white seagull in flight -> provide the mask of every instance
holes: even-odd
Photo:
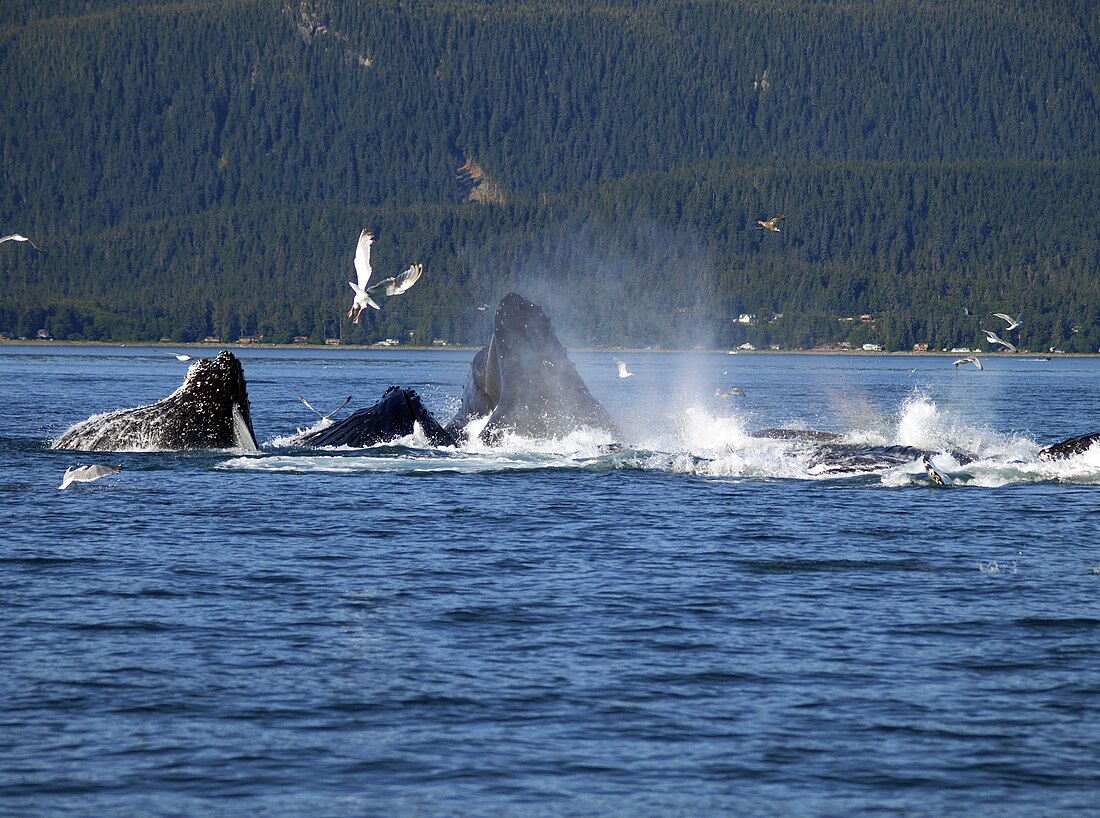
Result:
[[[349,319],[354,315],[354,323],[358,324],[363,310],[368,306],[380,311],[380,306],[371,298],[367,285],[372,273],[370,262],[370,250],[373,240],[373,234],[367,230],[363,229],[358,240],[354,257],[354,265],[357,276],[357,282],[348,282],[355,293],[352,307],[348,312]]]
[[[1001,345],[1011,352],[1017,352],[1016,347],[1012,344],[1002,339],[995,333],[989,330],[983,330],[989,343]]]
[[[423,265],[415,261],[411,266],[399,274],[382,280],[368,289],[368,293],[382,288],[386,296],[396,296],[408,291],[420,278],[423,272]]]
[[[1008,315],[1003,313],[990,313],[994,316],[1004,319],[1008,324],[1005,329],[1006,332],[1010,332],[1017,329],[1021,326],[1020,319],[1021,315],[1015,319]]]
[[[628,371],[626,362],[618,358],[613,358],[614,362],[617,366],[619,378],[626,378],[631,376],[635,373]]]
[[[42,249],[35,245],[33,241],[26,237],[19,234],[11,234],[11,235],[0,237],[0,243],[11,241],[28,242],[36,250],[41,253],[46,253]]]
[[[979,359],[975,356],[968,356],[954,361],[955,370],[958,371],[959,366],[971,363],[975,365],[977,369],[984,370],[984,367]]]
[[[348,312],[348,318],[354,316],[353,323],[358,324],[363,310],[369,306],[378,311],[382,308],[373,298],[372,293],[381,290],[385,296],[396,296],[408,291],[421,277],[423,270],[423,264],[416,262],[399,274],[382,280],[371,286],[367,286],[372,274],[370,262],[370,250],[374,235],[364,228],[358,241],[354,258],[354,264],[357,276],[357,282],[348,282],[355,293],[352,307]]]
[[[62,484],[57,488],[64,490],[75,482],[88,482],[119,473],[122,469],[122,465],[114,466],[97,465],[70,467],[66,469]]]

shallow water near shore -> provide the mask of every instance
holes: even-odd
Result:
[[[83,453],[49,450],[49,440],[93,413],[155,401],[177,388],[188,366],[157,348],[5,346],[0,351],[6,405],[0,425],[1,564],[0,815],[512,816],[1083,815],[1095,811],[1100,720],[1100,451],[1049,464],[1036,456],[1042,445],[1100,429],[1098,359],[988,356],[982,372],[936,357],[632,353],[630,378],[619,379],[610,353],[573,353],[579,373],[624,429],[621,449],[583,431],[561,442],[506,439],[501,447],[433,448],[417,435],[370,449],[285,449],[292,435],[319,422],[298,397],[325,411],[352,395],[348,410],[372,404],[392,383],[414,388],[440,420],[455,412],[471,351],[240,349],[260,451]],[[776,427],[835,431],[846,446],[908,446],[926,450],[954,485],[935,487],[917,459],[873,470],[832,470],[814,446],[752,434]],[[58,491],[65,467],[88,462],[121,463],[120,475]],[[746,394],[722,400],[714,392],[734,385]]]

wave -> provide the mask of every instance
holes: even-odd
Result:
[[[570,469],[589,471],[632,469],[714,478],[834,481],[855,480],[891,488],[931,484],[921,456],[925,453],[954,486],[996,487],[1024,483],[1100,484],[1100,446],[1060,462],[1039,460],[1040,444],[1024,435],[967,424],[920,392],[908,396],[893,418],[867,417],[825,443],[792,423],[786,436],[761,436],[750,431],[746,417],[733,411],[717,413],[699,404],[633,431],[630,447],[617,446],[603,433],[583,428],[562,439],[534,440],[506,434],[496,446],[479,442],[476,427],[471,429],[471,441],[457,449],[431,446],[418,426],[410,436],[367,448],[338,447],[292,451],[271,449],[225,460],[217,468],[243,472],[342,473],[382,472],[415,473],[484,473],[521,470]],[[273,440],[269,446],[282,448],[293,437]]]

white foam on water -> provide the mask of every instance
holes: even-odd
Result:
[[[432,446],[418,424],[410,435],[371,448],[328,447],[305,454],[272,453],[230,458],[218,468],[255,472],[398,473],[452,472],[469,473],[560,468],[596,469],[634,468],[705,477],[766,479],[841,480],[855,477],[876,480],[886,487],[933,486],[920,459],[876,469],[839,472],[821,459],[821,445],[803,440],[751,436],[746,417],[734,409],[718,413],[699,403],[672,415],[665,413],[635,434],[631,448],[615,447],[607,432],[581,428],[559,439],[532,439],[505,432],[492,446],[478,438],[488,419],[477,419],[468,426],[468,440],[457,448]],[[963,421],[949,411],[943,411],[926,395],[915,391],[904,401],[893,418],[864,411],[855,421],[857,427],[838,431],[837,448],[906,446],[928,452],[934,466],[950,478],[952,487],[996,487],[1021,483],[1054,482],[1100,484],[1100,445],[1067,460],[1050,462],[1038,460],[1039,444],[1020,434],[1001,433]],[[271,447],[287,446],[296,435],[273,439]],[[325,427],[330,421],[321,420],[306,432]]]

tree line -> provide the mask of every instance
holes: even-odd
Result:
[[[291,339],[481,343],[488,333],[487,305],[514,288],[548,305],[570,344],[695,346],[879,343],[888,348],[976,346],[994,311],[1024,313],[1020,346],[1094,352],[1100,347],[1097,108],[1100,91],[1099,22],[1087,3],[1064,2],[1056,15],[1027,2],[843,4],[629,0],[589,4],[544,0],[503,4],[442,0],[411,4],[327,0],[149,3],[64,1],[49,5],[13,1],[0,11],[1,231],[31,234],[48,255],[0,244],[0,332],[95,340]],[[392,275],[416,259],[426,264],[423,281],[356,327],[346,319],[355,238],[364,226],[374,230],[376,275]],[[779,235],[753,229],[756,218],[787,213]]]

